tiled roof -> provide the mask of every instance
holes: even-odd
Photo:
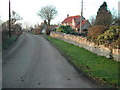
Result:
[[[76,15],[78,16],[71,16],[66,18],[62,23],[72,23],[73,18],[74,19],[78,21],[77,26],[76,24],[75,28],[80,28],[80,15]],[[82,22],[82,26],[88,21],[84,19]]]
[[[82,27],[87,21],[87,20],[83,20],[82,23]],[[79,23],[76,27],[76,28],[80,28],[80,24]]]
[[[71,16],[66,18],[62,23],[65,23],[72,22],[72,19],[79,19],[81,17],[78,15],[76,16]]]

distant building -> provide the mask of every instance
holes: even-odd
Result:
[[[59,25],[51,25],[51,31],[57,31],[55,30],[59,28]]]
[[[66,26],[67,25],[71,26],[71,27],[75,32],[79,32],[80,28],[80,16],[79,15],[75,16],[68,16],[67,14],[67,18],[62,22],[62,25]],[[82,30],[82,31],[87,30],[88,30],[88,29],[91,25],[88,20],[86,20],[83,16],[82,18],[82,28],[81,26]]]

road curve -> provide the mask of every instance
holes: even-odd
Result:
[[[19,37],[19,38],[16,45],[15,44],[14,49],[15,50],[11,49],[8,51],[13,53],[6,54],[5,58],[3,58],[4,62],[3,67],[3,80],[2,84],[3,88],[93,88],[98,87],[92,83],[86,78],[75,70],[72,65],[70,65],[68,61],[60,54],[58,50],[51,45],[43,36],[37,35],[28,34],[24,34]],[[22,43],[21,41],[22,39]]]

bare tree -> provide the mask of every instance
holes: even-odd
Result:
[[[13,11],[12,12],[11,19],[11,23],[12,25],[16,23],[15,22],[23,19],[17,12]]]
[[[113,19],[115,19],[119,16],[117,15],[118,13],[116,12],[118,11],[113,8],[111,11],[111,12]]]
[[[16,31],[20,31],[22,28],[21,24],[22,25],[21,23],[18,23],[13,25],[13,29]]]
[[[3,22],[1,26],[2,26],[2,30],[8,30],[9,26],[9,22],[7,21],[5,22]]]
[[[12,11],[11,20],[11,29],[12,27],[12,30],[15,25],[17,21],[22,20],[22,17],[14,11]],[[8,30],[9,28],[9,20],[7,20],[7,21],[2,23],[2,26],[3,30]]]
[[[11,29],[16,32],[17,30],[15,29],[19,27],[17,26],[22,27],[16,23],[17,21],[22,20],[22,16],[21,18],[20,15],[14,11],[12,11],[11,18],[10,17],[11,22],[10,20],[10,25],[9,24],[9,20],[7,20],[7,21],[2,23],[3,36],[9,36],[7,35],[11,36],[10,32],[9,34],[8,31],[9,33],[9,29],[10,27],[9,26],[11,26]]]
[[[89,20],[92,26],[93,25],[95,24],[95,16],[91,16],[90,15]]]
[[[50,33],[50,23],[52,19],[54,19],[57,14],[57,12],[56,7],[55,7],[51,5],[43,7],[42,7],[40,11],[39,10],[38,14],[44,21],[47,27],[46,31],[46,35],[49,35]]]
[[[118,17],[117,11],[113,8],[111,12],[112,12],[113,22],[113,23],[111,24],[116,25],[120,26],[120,17]]]

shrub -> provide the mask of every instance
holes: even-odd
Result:
[[[115,48],[116,48],[120,49],[120,36],[116,41],[112,42],[111,41],[111,45]]]
[[[103,44],[108,43],[106,44],[110,44],[114,47],[119,47],[120,49],[120,26],[111,26],[113,27],[109,27],[111,28],[105,32],[97,38],[97,41]]]
[[[93,41],[97,41],[96,40],[98,37],[99,36],[105,32],[108,28],[108,27],[100,25],[96,25],[98,26],[94,26],[90,28],[89,28],[87,36],[87,38]]]
[[[61,26],[56,30],[59,32],[65,33],[68,34],[72,33],[72,28],[69,26]]]

